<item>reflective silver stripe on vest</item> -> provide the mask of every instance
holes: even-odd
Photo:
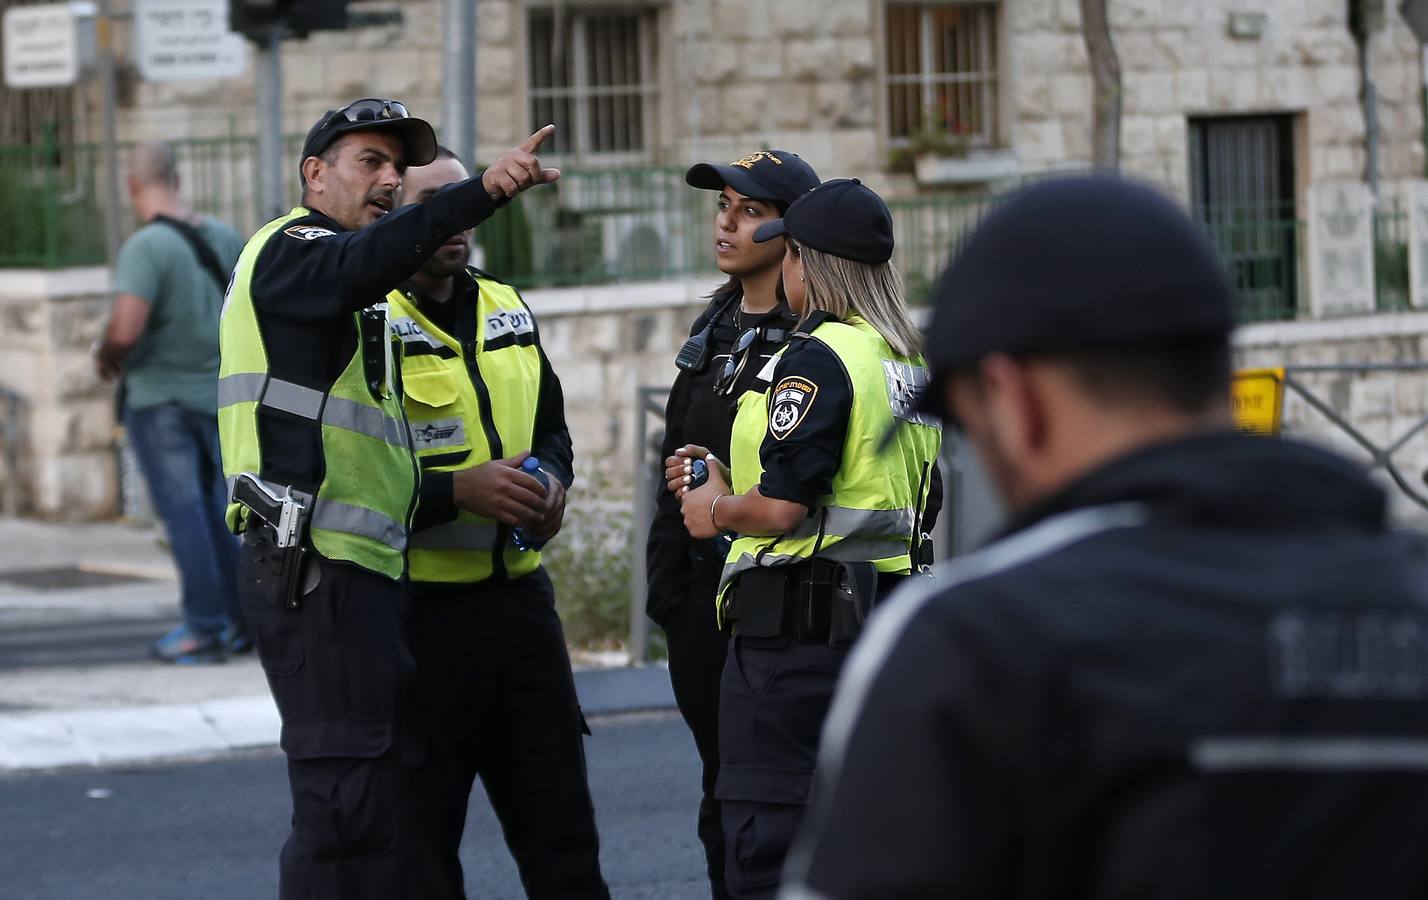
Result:
[[[261,400],[262,406],[283,411],[316,422],[322,413],[324,392],[274,378],[270,378]]]
[[[745,552],[733,563],[726,563],[721,573],[720,591],[743,572],[756,568],[769,568],[797,564],[813,558],[842,562],[867,562],[904,556],[909,553],[910,536],[892,539],[859,538],[843,540],[821,550],[811,558],[786,554],[765,553],[758,557]]]
[[[311,522],[311,527],[369,538],[398,551],[405,551],[407,544],[406,528],[400,523],[376,511],[339,502],[317,498]]]
[[[218,408],[222,409],[240,402],[256,402],[261,395],[267,376],[262,373],[243,373],[225,376],[219,379],[217,386]]]
[[[827,506],[820,509],[818,515],[808,517],[787,535],[788,539],[818,538],[821,524],[822,534],[829,537],[907,537],[912,534],[915,524],[915,512],[910,508],[880,510]]]
[[[385,415],[380,409],[342,398],[329,396],[322,417],[322,424],[340,428],[371,437],[404,449],[409,447],[407,429],[400,420]]]
[[[403,449],[409,449],[407,429],[399,419],[388,416],[378,408],[343,398],[328,396],[324,405],[323,392],[258,373],[245,373],[222,377],[218,383],[218,406],[222,408],[241,402],[261,402],[262,406],[283,411],[302,418],[365,435]]]
[[[412,549],[439,550],[490,550],[494,548],[497,535],[496,525],[466,522],[450,522],[412,533],[409,545]]]

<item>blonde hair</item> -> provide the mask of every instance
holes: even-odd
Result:
[[[898,355],[911,358],[919,353],[922,337],[908,315],[904,299],[903,280],[893,263],[868,264],[828,254],[800,244],[797,249],[805,273],[806,297],[802,318],[806,319],[814,310],[824,311],[843,321],[853,314],[859,315],[881,335]]]

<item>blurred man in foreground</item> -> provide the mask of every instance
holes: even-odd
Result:
[[[1233,296],[1210,245],[1183,212],[1151,189],[1104,176],[1044,182],[1007,203],[978,230],[939,287],[926,344],[934,379],[923,405],[963,429],[1013,513],[1001,537],[982,551],[947,564],[927,586],[910,587],[877,615],[847,668],[825,733],[818,798],[790,863],[785,898],[1077,897],[1238,898],[1421,897],[1428,893],[1428,859],[1404,838],[1428,827],[1428,568],[1421,540],[1386,530],[1384,494],[1353,465],[1309,445],[1233,434],[1228,407]]]

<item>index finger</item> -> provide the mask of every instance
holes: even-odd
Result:
[[[539,149],[543,142],[555,132],[555,127],[552,123],[541,128],[530,136],[520,144],[518,148],[527,152],[534,153]]]

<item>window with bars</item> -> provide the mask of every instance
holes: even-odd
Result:
[[[557,10],[532,10],[529,21],[529,100],[533,127],[554,122],[558,129],[545,146],[553,156],[611,162],[646,159],[653,139],[657,92],[655,56],[655,12],[648,9],[557,12]]]
[[[928,140],[944,139],[969,147],[995,146],[998,142],[998,26],[999,2],[956,2],[937,3],[887,3],[886,10],[885,70],[889,140],[894,148]]]

